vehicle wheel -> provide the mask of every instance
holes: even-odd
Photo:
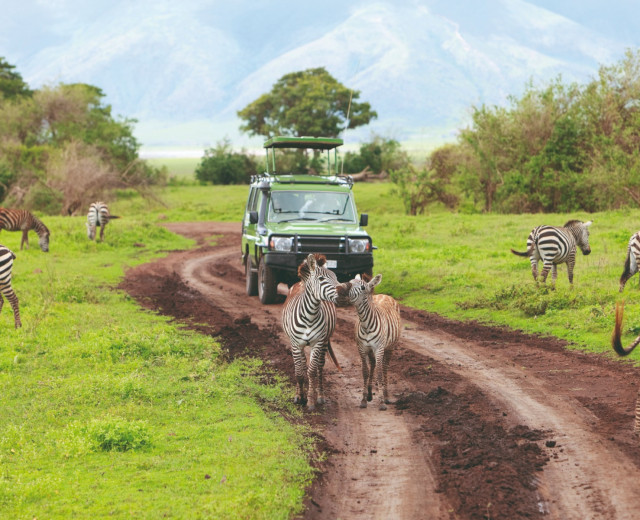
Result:
[[[264,257],[260,261],[258,269],[258,293],[259,299],[262,304],[269,304],[274,303],[277,293],[277,282],[273,270],[266,265]]]
[[[251,259],[248,255],[245,264],[246,286],[246,294],[249,296],[256,296],[258,293],[258,276],[257,272],[252,271],[252,264]]]

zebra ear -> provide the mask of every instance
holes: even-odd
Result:
[[[372,288],[376,286],[381,282],[382,276],[381,274],[377,274],[368,284],[370,288]]]
[[[361,280],[361,278],[360,274],[356,274],[355,279],[357,280]]]
[[[584,225],[585,227],[589,227],[593,222],[594,221],[587,221],[589,222],[585,222]]]
[[[313,254],[309,254],[307,258],[307,264],[310,270],[311,271],[315,271],[317,263],[316,260],[315,256]]]

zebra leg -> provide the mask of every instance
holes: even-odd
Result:
[[[319,351],[321,347],[313,347],[311,350],[307,373],[309,382],[307,408],[311,411],[315,410],[317,395],[318,379]]]
[[[374,353],[371,349],[368,353],[369,365],[369,375],[367,383],[367,401],[372,401],[372,395],[373,397],[372,389],[374,377],[376,366],[376,361]]]
[[[29,248],[28,239],[28,230],[23,230],[22,232],[22,236],[20,248],[22,250],[24,245],[26,244],[27,249]]]
[[[552,269],[552,288],[555,289],[558,275],[558,271],[557,264],[553,264]]]
[[[531,266],[533,278],[534,278],[534,281],[537,281],[538,275],[538,260],[536,257],[532,256],[531,255],[530,260]]]
[[[636,435],[640,435],[640,390],[639,390],[636,402],[635,408],[634,433]]]
[[[543,265],[543,269],[540,276],[542,283],[546,283],[546,280],[549,272],[552,268],[554,264],[548,263],[544,263]]]
[[[318,383],[317,387],[318,391],[316,402],[316,404],[321,405],[325,404],[325,400],[323,392],[323,370],[326,358],[326,347],[323,346],[323,348],[319,349],[318,358],[318,366],[317,370],[318,376]]]
[[[103,239],[105,226],[104,223],[100,226],[100,240],[102,243]]]
[[[390,404],[391,402],[388,395],[388,383],[387,372],[391,357],[391,349],[388,345],[385,349],[381,368],[382,372],[383,388],[383,396],[385,404]]]
[[[567,262],[568,277],[570,285],[574,284],[573,283],[573,271],[575,264],[575,258],[571,259],[571,257]]]
[[[386,381],[385,356],[385,351],[384,347],[380,347],[376,352],[376,363],[378,366],[377,381],[378,389],[380,396],[379,410],[387,410],[386,402],[388,402],[387,396]]]
[[[619,292],[623,292],[626,282],[638,271],[637,262],[629,249],[625,261],[624,270],[620,278]]]
[[[305,391],[306,361],[304,350],[304,347],[301,348],[297,345],[292,344],[292,354],[294,361],[296,384],[296,395],[294,398],[294,404],[299,404],[303,406],[307,403],[307,399]]]
[[[17,296],[11,287],[9,292],[7,298],[11,305],[14,315],[14,321],[16,330],[22,326],[20,317],[19,306],[19,302]]]
[[[371,401],[371,386],[369,381],[369,377],[368,356],[363,347],[359,347],[359,351],[361,359],[363,380],[363,390],[362,399],[360,404],[360,408],[367,408],[367,401]]]

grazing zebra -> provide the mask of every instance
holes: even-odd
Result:
[[[399,307],[395,299],[387,295],[374,294],[374,289],[381,281],[382,275],[378,274],[372,280],[368,275],[364,275],[364,279],[357,278],[337,288],[339,294],[348,291],[348,299],[354,306],[360,319],[356,325],[356,340],[362,363],[362,370],[364,385],[360,408],[367,408],[367,401],[372,401],[372,386],[376,365],[378,366],[377,383],[379,391],[381,390],[379,409],[385,411],[389,403],[387,381],[387,371],[392,352],[400,337],[401,321]]]
[[[21,327],[21,323],[19,309],[19,304],[18,299],[11,285],[11,280],[13,261],[15,257],[14,253],[4,246],[0,245],[0,294],[2,295],[8,300],[12,307],[14,315],[15,329]],[[0,298],[0,311],[1,311],[4,301],[1,295]]]
[[[95,240],[96,234],[96,227],[100,227],[100,241],[104,240],[103,239],[105,228],[110,220],[119,218],[118,216],[110,215],[108,207],[106,203],[99,201],[91,204],[89,210],[87,217],[87,235],[90,240]]]
[[[634,274],[638,272],[638,267],[640,264],[640,232],[637,232],[631,236],[628,243],[627,254],[625,262],[624,270],[620,278],[620,283],[619,292],[623,292],[626,283]]]
[[[630,354],[640,342],[640,336],[636,337],[629,347],[625,348],[622,345],[621,336],[624,308],[624,303],[617,302],[616,307],[615,327],[612,336],[612,345],[615,352],[620,356],[626,356]],[[636,435],[640,435],[640,390],[636,399],[635,411],[634,432]]]
[[[340,370],[331,348],[330,339],[335,327],[336,319],[335,302],[337,298],[335,275],[325,267],[326,259],[323,255],[310,254],[299,267],[298,274],[301,280],[291,288],[283,307],[282,322],[284,331],[289,338],[294,362],[296,382],[296,395],[293,403],[304,405],[308,404],[309,411],[315,409],[315,404],[324,404],[323,385],[323,369],[327,349]],[[305,371],[308,379],[308,402],[305,390]],[[308,369],[305,351],[306,346],[310,346]]]
[[[36,217],[26,210],[16,209],[0,208],[0,230],[4,229],[8,231],[22,231],[22,236],[20,248],[22,251],[24,244],[29,248],[28,239],[28,231],[35,230],[39,237],[39,246],[43,252],[48,252],[49,248],[49,241],[50,233],[48,228]]]
[[[589,243],[589,227],[593,221],[583,222],[577,220],[570,220],[562,227],[556,227],[543,225],[535,228],[531,231],[527,240],[527,252],[520,252],[510,249],[513,254],[530,258],[534,280],[538,280],[538,262],[542,259],[543,269],[540,276],[544,284],[550,270],[552,270],[552,280],[554,288],[557,277],[557,264],[566,263],[567,267],[569,283],[573,285],[573,270],[575,265],[576,247],[580,247],[583,254],[588,255],[591,251]]]

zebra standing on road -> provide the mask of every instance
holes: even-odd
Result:
[[[337,299],[336,287],[337,283],[335,275],[325,267],[326,259],[323,255],[310,254],[299,267],[298,274],[301,280],[291,288],[283,307],[282,322],[284,330],[290,341],[295,370],[296,384],[296,395],[293,403],[304,405],[308,404],[308,410],[314,410],[316,404],[324,404],[323,385],[323,369],[327,350],[338,367],[329,341],[335,328],[336,318],[335,303]],[[305,390],[305,372],[308,379],[308,402]],[[310,347],[308,366],[305,351],[306,346]]]
[[[372,279],[365,274],[363,279],[357,278],[337,288],[340,295],[347,290],[349,302],[353,304],[357,312],[359,320],[356,326],[356,340],[362,363],[363,385],[363,392],[360,408],[367,408],[367,401],[372,401],[372,385],[376,366],[378,367],[377,382],[380,398],[379,410],[386,410],[386,404],[390,403],[388,396],[387,373],[391,355],[400,337],[401,321],[398,302],[389,295],[374,294],[374,289],[381,281],[383,275],[379,274]]]
[[[628,242],[627,253],[624,270],[620,278],[620,283],[619,292],[623,292],[626,283],[638,270],[640,263],[640,231],[632,235]]]
[[[15,258],[15,254],[10,250],[4,246],[0,245],[0,294],[2,295],[8,300],[12,307],[14,316],[15,329],[21,327],[21,323],[19,309],[19,304],[18,299],[11,285],[12,270],[13,262]],[[4,299],[0,296],[0,311],[2,310]]]
[[[629,355],[636,347],[640,342],[640,336],[636,337],[629,347],[625,348],[622,345],[621,336],[624,308],[624,302],[617,302],[616,307],[615,326],[612,338],[612,345],[615,352],[622,357]],[[636,435],[640,435],[640,389],[636,401],[635,409],[634,432]]]
[[[589,255],[591,251],[589,243],[589,227],[593,221],[584,222],[577,220],[570,220],[562,227],[557,227],[544,225],[533,228],[527,240],[527,252],[517,252],[511,248],[511,252],[516,255],[530,258],[534,280],[538,280],[538,263],[541,259],[543,263],[543,269],[540,276],[544,284],[550,270],[552,270],[552,280],[554,288],[557,277],[557,264],[567,263],[567,267],[569,283],[573,285],[573,271],[575,264],[576,248],[579,247],[584,255]]]
[[[22,231],[22,236],[20,248],[22,251],[24,244],[29,248],[28,239],[28,231],[33,230],[39,235],[39,246],[43,252],[48,252],[49,248],[49,241],[50,233],[48,228],[36,217],[26,210],[4,208],[0,208],[0,230],[4,229],[8,231]]]
[[[96,236],[96,227],[100,227],[100,241],[104,240],[103,239],[105,228],[107,224],[111,219],[115,219],[120,217],[114,215],[110,215],[108,207],[106,203],[99,201],[91,204],[89,210],[87,217],[87,235],[90,240],[95,240]]]

